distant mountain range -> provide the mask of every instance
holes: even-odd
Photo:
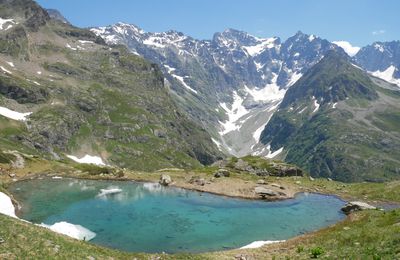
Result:
[[[330,42],[313,35],[308,35],[300,32],[283,42],[278,37],[268,38],[259,38],[244,32],[231,29],[215,34],[212,40],[197,40],[176,31],[157,33],[146,32],[134,25],[119,23],[111,26],[90,29],[109,44],[125,44],[132,52],[160,65],[178,104],[193,118],[201,122],[213,136],[214,140],[223,151],[240,156],[251,153],[257,155],[272,156],[271,150],[259,143],[260,133],[282,100],[287,89],[292,85],[309,69],[324,57],[328,51],[346,52],[353,57],[351,62],[388,81],[400,85],[399,63],[400,57],[398,50],[400,42],[378,43],[361,48],[354,47],[346,42]]]

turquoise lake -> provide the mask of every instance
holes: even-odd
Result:
[[[276,202],[272,202],[238,199],[169,187],[163,187],[153,183],[141,183],[129,181],[104,181],[47,178],[18,182],[12,185],[10,190],[23,206],[19,216],[34,223],[44,223],[50,225],[62,221],[80,225],[96,233],[96,237],[91,242],[100,245],[127,251],[144,252],[200,252],[238,248],[259,240],[283,240],[333,224],[344,218],[340,208],[346,203],[337,197],[318,194],[300,194],[294,199]],[[100,195],[102,189],[120,189],[120,193]]]

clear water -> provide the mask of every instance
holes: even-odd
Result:
[[[237,248],[258,240],[282,240],[330,225],[345,217],[340,211],[345,202],[335,197],[316,194],[300,194],[294,199],[277,202],[270,202],[238,199],[168,187],[164,188],[156,184],[131,182],[78,180],[72,179],[42,179],[15,183],[10,190],[23,205],[20,217],[35,223],[53,224],[62,221],[81,225],[96,233],[96,237],[91,242],[104,246],[128,251],[145,252],[199,252]],[[122,188],[122,193],[99,197],[100,189],[113,188]]]

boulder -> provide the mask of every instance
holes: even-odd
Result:
[[[190,184],[199,185],[199,186],[203,186],[207,183],[206,182],[204,178],[197,177],[199,176],[196,176],[192,177],[189,181]]]
[[[364,202],[356,201],[351,201],[353,202],[349,202],[344,206],[340,209],[346,214],[350,214],[351,212],[364,210],[375,209],[377,208]]]
[[[160,182],[160,185],[164,186],[168,186],[171,182],[172,184],[172,180],[170,176],[166,174],[162,174],[160,177],[159,184]]]
[[[255,193],[263,198],[267,197],[265,196],[273,197],[277,196],[280,194],[270,189],[263,187],[256,187],[255,189]]]
[[[220,168],[222,169],[219,169],[216,173],[215,171],[214,177],[217,178],[224,177],[228,177],[230,176],[230,172],[226,169]]]
[[[265,180],[261,179],[260,178],[257,182],[257,184],[263,185],[266,184]]]
[[[303,171],[299,168],[295,166],[288,165],[282,164],[275,164],[274,166],[276,170],[276,171],[274,175],[281,177],[296,176],[303,176]]]

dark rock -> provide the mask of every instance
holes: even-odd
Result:
[[[219,169],[216,173],[215,171],[214,177],[217,178],[224,177],[228,177],[230,176],[230,172],[226,169]]]

